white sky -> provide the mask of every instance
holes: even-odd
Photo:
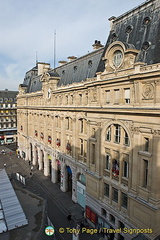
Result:
[[[6,1],[0,0],[0,29],[1,33],[0,42],[0,90],[3,90],[7,88],[10,90],[18,90],[19,83],[22,83],[26,72],[36,65],[36,51],[37,53],[38,61],[45,62],[49,62],[53,68],[53,52],[54,32],[56,29],[56,66],[58,66],[58,60],[67,60],[67,56],[75,56],[79,57],[92,51],[92,45],[95,40],[100,40],[102,44],[106,43],[109,31],[109,23],[108,18],[112,16],[118,16],[128,11],[144,2],[144,0],[72,0],[4,0]]]

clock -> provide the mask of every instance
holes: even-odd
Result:
[[[123,55],[121,51],[120,50],[116,50],[113,55],[113,63],[114,67],[118,68],[121,64],[122,63]]]

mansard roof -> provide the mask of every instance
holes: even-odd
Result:
[[[59,84],[57,85],[66,85],[71,84],[74,82],[78,82],[85,81],[87,77],[88,78],[92,78],[95,77],[95,76],[99,62],[101,58],[104,48],[103,48],[96,50],[82,57],[76,59],[63,65],[56,68],[55,71],[59,74],[60,78]]]
[[[58,84],[59,86],[63,85],[67,85],[72,83],[74,82],[78,82],[85,81],[86,78],[91,78],[95,76],[99,62],[103,53],[104,47],[101,48],[76,59],[66,63],[63,65],[49,71],[48,70],[48,74],[52,77],[60,77],[60,80]],[[42,83],[40,79],[41,75],[39,77],[37,73],[39,68],[35,67],[34,68],[27,72],[23,83],[28,85],[27,92],[33,92],[40,91],[42,88]],[[37,72],[32,73],[34,72],[33,71],[37,70]]]
[[[112,23],[112,27],[107,41],[105,46],[99,49],[85,55],[79,58],[73,60],[53,69],[49,70],[48,73],[52,75],[55,71],[59,75],[60,79],[58,86],[71,84],[74,82],[79,82],[84,81],[88,78],[92,78],[96,76],[96,72],[103,72],[105,68],[103,57],[104,57],[106,51],[110,44],[116,41],[122,42],[125,45],[126,49],[137,49],[139,52],[136,58],[136,62],[143,62],[147,64],[154,64],[160,62],[160,1],[158,0],[149,0],[128,12],[118,17],[113,17],[109,19]],[[38,75],[38,71],[37,66],[30,71],[26,73],[25,79],[23,83],[28,85],[27,92],[31,92],[40,91],[42,87],[42,83]]]
[[[15,100],[13,99],[15,99],[17,94],[18,94],[18,91],[13,91],[6,89],[4,90],[0,90],[0,98],[6,99],[4,98],[9,99],[11,99],[12,97],[14,103]]]
[[[112,22],[112,27],[106,44],[103,56],[104,56],[106,50],[112,42],[116,41],[120,41],[127,45],[128,44],[133,44],[134,48],[140,51],[137,57],[136,61],[144,62],[147,64],[154,64],[160,62],[160,41],[159,43],[160,35],[160,0],[151,0],[145,2],[139,6],[118,17],[113,17],[110,19]],[[97,71],[104,71],[104,62],[101,60]]]

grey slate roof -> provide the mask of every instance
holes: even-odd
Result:
[[[5,90],[0,90],[0,99],[4,98],[2,99],[4,100],[0,102],[3,103],[8,102],[9,99],[9,103],[15,103],[16,99],[16,95],[18,94],[18,91],[10,91],[7,89]],[[8,99],[7,101],[5,100]],[[12,98],[12,102],[11,100]]]
[[[103,51],[104,47],[100,49],[96,50],[84,56],[70,62],[58,67],[55,69],[59,75],[60,77],[59,86],[62,85],[66,85],[71,84],[74,82],[79,82],[84,81],[87,79],[85,78],[90,78],[95,77],[95,76],[99,62],[101,58]]]
[[[110,44],[115,41],[120,41],[126,44],[132,44],[136,49],[140,51],[136,60],[136,61],[140,61],[144,62],[148,64],[152,64],[160,62],[160,0],[151,0],[145,2],[139,6],[124,14],[118,17],[113,21],[113,25],[108,38],[105,48],[104,53]],[[101,61],[98,68],[98,71],[104,71],[104,63],[105,62]],[[145,50],[147,47],[147,43],[149,47]],[[140,7],[143,6],[143,8]]]
[[[74,82],[78,82],[85,81],[86,78],[91,78],[95,76],[97,68],[103,52],[104,47],[102,48],[94,51],[74,60],[56,68],[49,71],[48,74],[52,77],[60,77],[59,86],[62,85],[66,85],[70,84]],[[42,83],[39,78],[42,76],[37,76],[37,74],[38,70],[36,66],[34,68],[27,72],[24,80],[23,84],[28,85],[27,92],[33,92],[40,91],[42,88]]]
[[[49,71],[51,75],[56,71],[60,77],[59,86],[71,84],[71,83],[84,81],[88,78],[96,77],[96,72],[103,72],[105,68],[102,58],[110,44],[115,41],[120,41],[124,43],[127,49],[132,48],[136,49],[140,51],[136,59],[137,63],[139,61],[144,62],[147,64],[152,64],[160,62],[160,0],[150,0],[143,3],[137,7],[118,17],[113,20],[113,25],[111,30],[105,47],[94,51],[84,56]],[[40,81],[40,76],[36,76],[38,71],[37,66],[30,71],[27,74],[23,83],[28,85],[28,89],[27,92],[31,92],[40,91],[42,87],[42,83]]]

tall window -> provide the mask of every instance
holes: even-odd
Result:
[[[113,195],[112,196],[112,200],[116,202],[118,202],[118,190],[114,188],[112,190]]]
[[[129,176],[129,164],[128,159],[129,161],[129,156],[125,154],[124,155],[123,168],[123,177],[124,177],[128,178]]]
[[[115,89],[117,90],[114,90],[115,99],[114,103],[117,104],[119,104],[120,95],[119,97],[120,94],[118,93],[120,92],[119,89]]]
[[[80,139],[80,154],[82,157],[83,153],[83,139]]]
[[[123,193],[122,194],[122,206],[127,209],[128,203],[128,198],[127,194]]]
[[[148,152],[149,150],[149,138],[146,138],[145,136],[144,141],[144,151]]]
[[[70,124],[69,117],[67,117],[66,120],[66,129],[69,130],[70,128]]]
[[[129,146],[130,145],[129,138],[129,137],[126,131],[124,131],[124,145]]]
[[[84,123],[83,119],[80,119],[80,133],[83,133],[84,127]]]
[[[112,172],[114,176],[119,176],[119,161],[117,159],[113,159],[112,168]]]
[[[105,166],[107,170],[110,170],[110,166],[111,158],[110,154],[107,153],[106,156],[106,166]]]
[[[124,93],[125,103],[128,104],[130,103],[130,89],[128,88],[129,89],[124,89]]]
[[[115,127],[115,143],[120,143],[120,136],[121,130],[120,125],[116,124],[114,125]]]
[[[104,195],[108,197],[109,197],[109,184],[106,184],[105,182],[104,187]]]
[[[111,141],[111,127],[109,127],[106,134],[106,141]]]
[[[106,103],[109,104],[110,102],[110,90],[106,90]]]
[[[143,183],[144,187],[147,187],[148,183],[148,161],[146,160],[144,160],[144,185]]]
[[[92,164],[95,164],[95,144],[92,144],[92,159],[91,160]]]
[[[84,140],[84,161],[86,161],[87,153],[87,140]]]

